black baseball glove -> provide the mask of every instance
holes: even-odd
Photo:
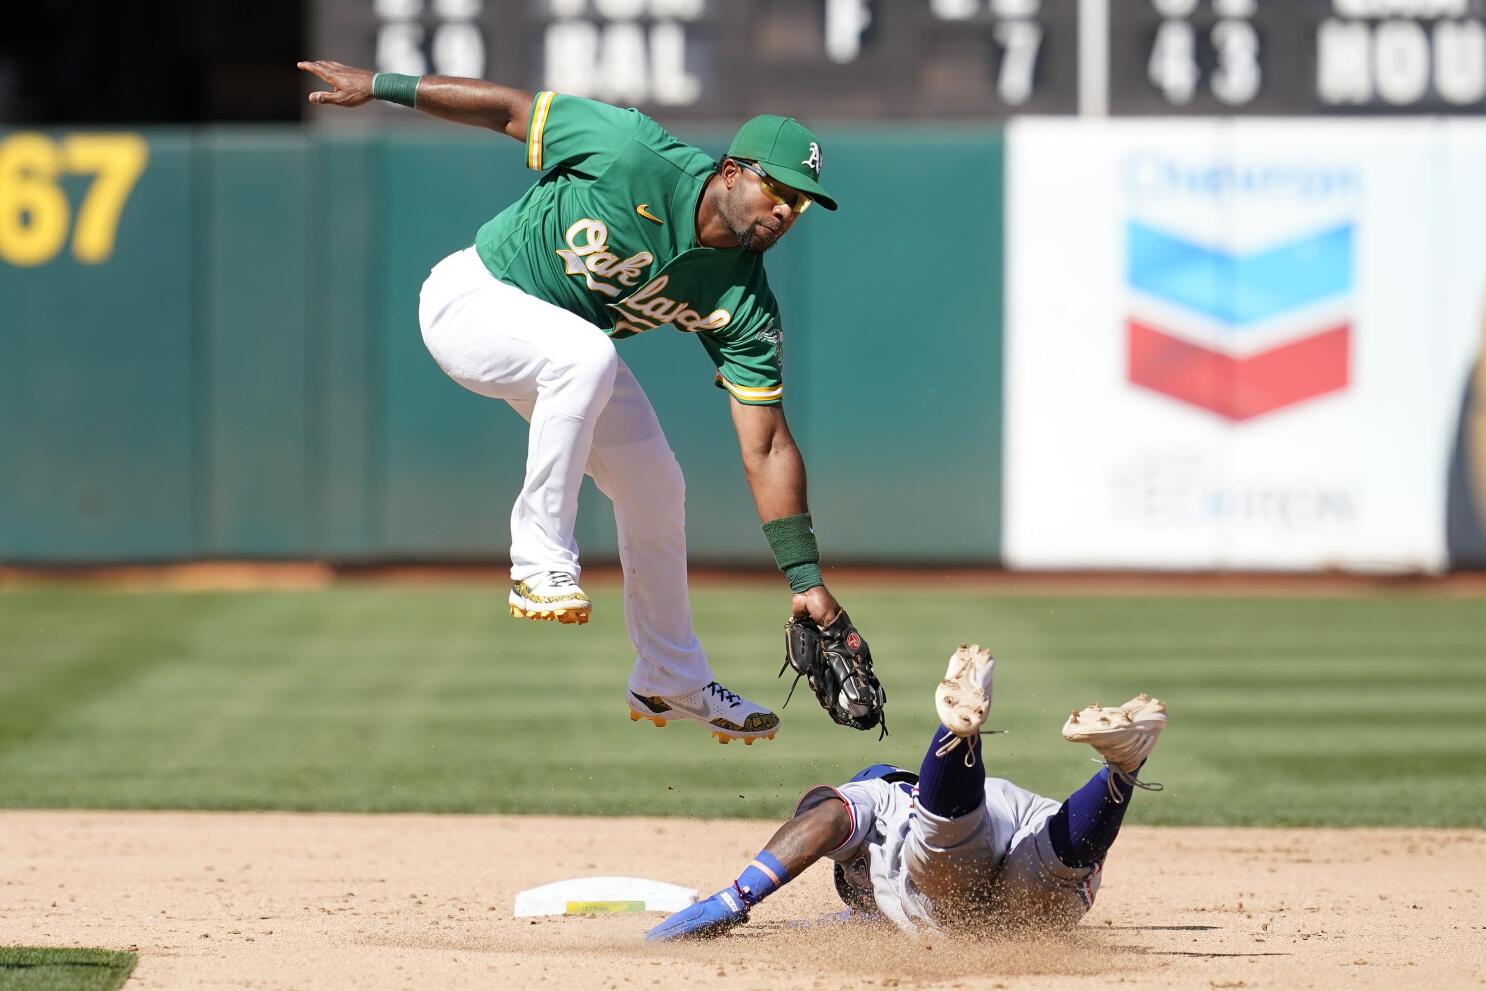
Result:
[[[786,625],[786,658],[779,675],[792,666],[796,673],[786,705],[801,677],[805,678],[821,705],[836,723],[861,730],[881,726],[880,739],[888,734],[884,711],[886,694],[873,672],[871,651],[844,611],[827,627],[821,630],[810,617],[794,617]]]

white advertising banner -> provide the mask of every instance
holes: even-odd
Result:
[[[1269,120],[1107,121],[1021,119],[1009,128],[1007,172],[1007,321],[1004,549],[1012,568],[1075,568],[1438,570],[1446,567],[1446,481],[1468,368],[1478,348],[1486,255],[1486,129],[1474,122]]]

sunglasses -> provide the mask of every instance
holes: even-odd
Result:
[[[753,173],[760,178],[760,185],[766,195],[775,203],[789,206],[794,214],[803,214],[814,201],[810,195],[787,186],[770,177],[755,163],[747,160],[733,159],[743,169]]]

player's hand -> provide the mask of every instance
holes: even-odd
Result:
[[[822,630],[834,622],[842,610],[842,606],[824,585],[820,585],[792,597],[792,615],[796,617],[810,616]]]
[[[372,100],[372,80],[374,74],[370,71],[334,61],[302,61],[297,64],[300,69],[311,73],[330,85],[333,89],[310,92],[308,99],[311,103],[355,108]]]
[[[818,627],[812,616],[794,616],[785,626],[785,660],[780,670],[781,676],[792,668],[797,675],[791,687],[790,698],[800,678],[805,678],[818,701],[836,723],[864,731],[881,725],[883,736],[887,733],[883,710],[887,697],[873,670],[871,651],[865,639],[852,624],[849,616],[838,607],[835,619],[825,627]]]
[[[706,938],[718,936],[749,920],[749,915],[736,890],[729,887],[700,902],[672,915],[649,931],[644,938],[647,943],[661,942],[681,938]]]

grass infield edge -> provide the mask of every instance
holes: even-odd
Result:
[[[138,963],[138,954],[130,951],[75,947],[0,946],[0,988],[46,991],[114,991],[126,982]],[[46,968],[33,974],[36,980],[29,980],[27,972],[33,968]]]

